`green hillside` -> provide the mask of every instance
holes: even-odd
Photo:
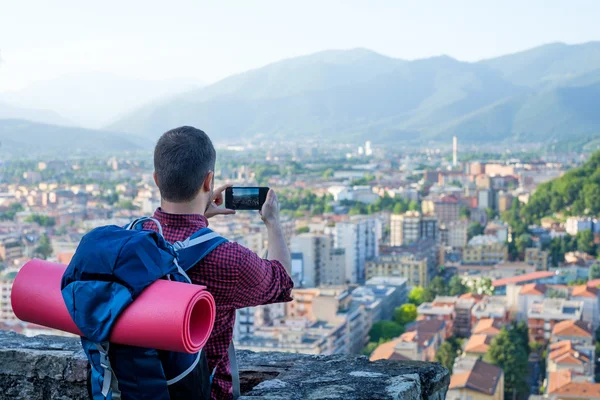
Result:
[[[593,154],[588,161],[580,167],[568,171],[561,177],[540,185],[527,204],[521,211],[521,216],[529,223],[535,222],[542,218],[559,212],[569,215],[585,215],[600,216],[600,151]]]

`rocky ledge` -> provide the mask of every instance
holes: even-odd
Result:
[[[249,400],[261,398],[266,400],[301,399],[357,399],[444,400],[450,378],[448,371],[437,363],[430,363],[403,361],[381,361],[370,363],[366,357],[334,355],[330,356],[317,356],[283,353],[257,353],[241,351],[238,356],[242,394],[241,399]],[[15,333],[0,331],[0,400],[9,399],[45,400],[49,399],[64,400],[87,399],[86,375],[87,362],[77,339],[49,336],[40,336],[29,338]]]

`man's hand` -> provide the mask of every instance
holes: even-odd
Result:
[[[271,188],[268,193],[264,204],[260,212],[261,217],[266,225],[271,225],[279,223],[279,204],[276,193]]]
[[[224,202],[224,192],[227,188],[232,186],[232,184],[226,184],[216,189],[213,193],[213,197],[205,213],[205,218],[210,218],[217,215],[226,215],[235,214],[237,211],[220,207]]]

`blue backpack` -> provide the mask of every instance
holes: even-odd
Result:
[[[190,354],[164,351],[109,343],[110,333],[119,315],[154,281],[165,278],[176,281],[192,283],[185,272],[195,265],[211,251],[227,240],[207,228],[202,229],[184,241],[171,244],[162,237],[162,228],[157,220],[145,217],[136,220],[125,227],[105,226],[94,229],[83,237],[62,279],[62,294],[69,312],[75,323],[82,333],[81,343],[90,363],[91,396],[96,400],[139,400],[200,399],[209,398],[212,379],[204,352]],[[143,230],[142,224],[149,221],[155,222],[159,231]]]

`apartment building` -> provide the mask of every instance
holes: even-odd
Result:
[[[366,266],[366,271],[367,279],[371,279],[377,277],[385,277],[390,278],[397,277],[406,279],[409,286],[426,286],[437,275],[439,255],[435,241],[431,240],[422,240],[411,245],[399,246],[395,247],[385,246],[381,246],[379,256],[373,260],[367,261]]]
[[[569,341],[577,345],[592,346],[594,342],[594,337],[592,327],[589,322],[578,320],[565,320],[555,324],[552,330],[551,342]]]
[[[366,277],[366,261],[375,258],[379,255],[379,242],[382,222],[379,218],[359,216],[360,217],[353,217],[350,221],[337,223],[335,227],[334,242],[336,248],[345,250],[345,280],[351,283],[361,283],[365,281]]]
[[[584,376],[594,377],[594,369],[595,351],[594,346],[588,346],[576,345],[572,342],[568,340],[551,343],[548,349],[547,364],[547,372],[551,373],[557,371],[564,370],[568,370]]]
[[[530,307],[528,313],[528,322],[530,341],[534,341],[542,343],[550,340],[554,328],[558,323],[568,320],[577,321],[581,320],[583,313],[583,303],[564,299],[545,299],[540,302],[534,302]]]
[[[600,290],[596,287],[585,285],[580,285],[572,288],[571,295],[571,300],[583,302],[584,306],[582,320],[591,323],[594,333],[600,326]]]
[[[457,198],[453,196],[442,196],[444,197],[434,199],[430,198],[423,199],[422,204],[422,211],[423,215],[431,215],[436,216],[439,224],[448,224],[459,220],[460,208],[460,204]]]
[[[400,246],[413,243],[423,239],[432,239],[437,241],[439,236],[438,231],[438,220],[436,216],[424,215],[416,211],[410,211],[404,214],[391,216],[390,235],[390,246]]]
[[[467,247],[463,251],[463,264],[492,265],[508,261],[508,248],[505,243],[501,242],[494,236],[486,236],[483,235],[472,238]]]
[[[542,250],[538,248],[526,248],[525,251],[525,263],[536,267],[537,270],[542,270],[547,271],[549,266],[550,256],[548,251]]]
[[[328,235],[306,233],[291,238],[291,248],[292,252],[302,254],[302,286],[307,288],[322,286],[320,285],[331,286],[343,285],[347,283],[345,266],[346,258],[344,249],[338,249],[334,248],[334,238]]]
[[[445,339],[453,334],[455,328],[454,326],[456,318],[456,312],[455,307],[458,297],[446,296],[437,296],[433,302],[422,303],[417,309],[418,320],[439,320],[445,322],[447,330],[447,337],[443,338]]]

